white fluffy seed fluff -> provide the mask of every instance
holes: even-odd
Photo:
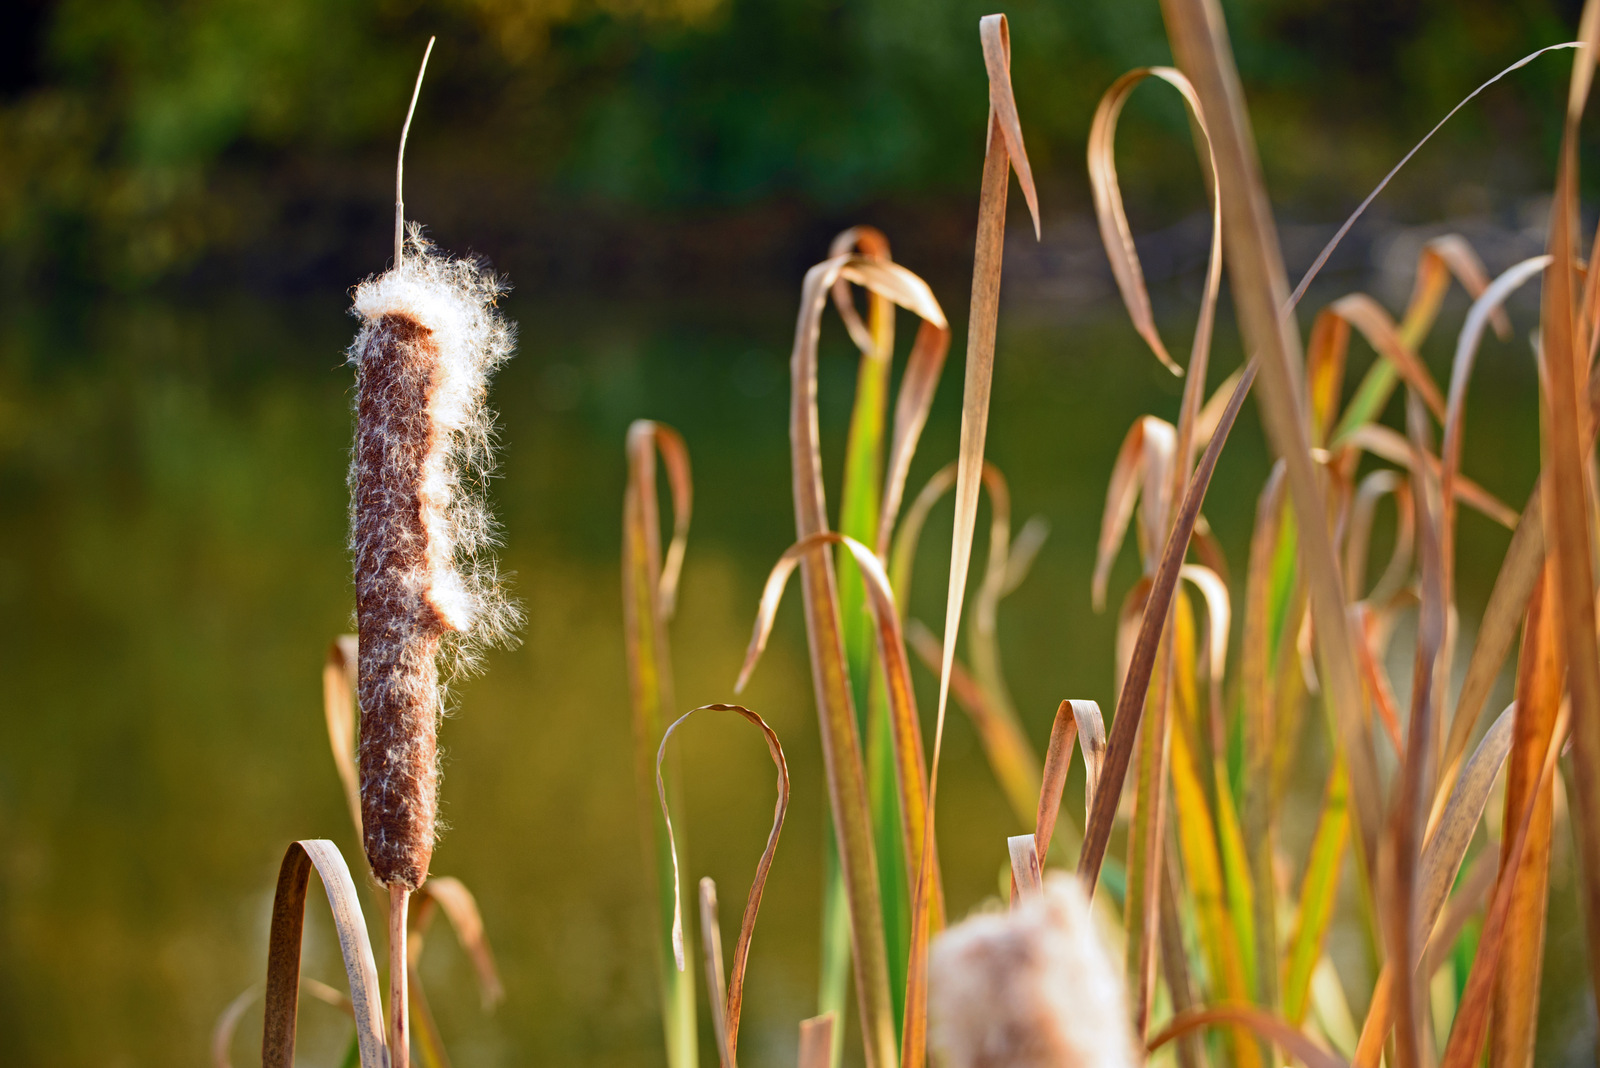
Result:
[[[488,375],[512,354],[515,330],[494,306],[505,284],[477,262],[441,255],[412,223],[401,265],[356,287],[352,312],[362,320],[362,329],[349,353],[358,368],[370,337],[390,315],[414,320],[429,331],[438,360],[426,411],[434,430],[421,470],[420,517],[427,531],[427,568],[419,591],[457,638],[453,643],[469,655],[506,637],[520,620],[516,608],[503,593],[489,551],[497,543],[497,530],[482,495],[482,486],[493,469],[493,419],[486,404]],[[359,543],[361,526],[353,515],[352,535]]]
[[[943,1068],[1130,1068],[1143,1062],[1135,1057],[1123,978],[1100,940],[1088,901],[1075,876],[1051,873],[1042,892],[1007,914],[976,914],[940,935],[931,946],[929,986],[930,1045]]]
[[[492,420],[486,403],[488,374],[512,352],[512,328],[494,307],[503,284],[479,263],[440,255],[413,228],[399,265],[355,289],[353,310],[363,323],[349,354],[357,370],[357,430],[350,475],[351,519],[359,637],[360,767],[364,845],[378,881],[415,889],[426,877],[437,826],[437,722],[442,709],[440,654],[449,657],[443,677],[471,664],[477,651],[508,636],[519,615],[504,595],[489,553],[496,532],[481,490],[492,467]]]

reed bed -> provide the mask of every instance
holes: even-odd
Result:
[[[940,300],[871,227],[846,230],[803,280],[791,360],[790,446],[796,537],[770,571],[734,695],[757,668],[790,578],[800,583],[830,816],[817,1015],[799,1024],[801,1068],[839,1065],[850,1033],[867,1068],[1002,1065],[1234,1064],[1525,1066],[1533,1062],[1554,837],[1565,821],[1577,840],[1591,964],[1600,967],[1600,640],[1596,627],[1592,451],[1600,409],[1600,272],[1586,271],[1577,234],[1577,136],[1600,44],[1600,3],[1586,3],[1573,62],[1546,252],[1491,277],[1465,240],[1443,237],[1422,249],[1410,302],[1397,315],[1367,294],[1348,294],[1315,313],[1303,346],[1297,305],[1348,224],[1291,292],[1217,0],[1161,0],[1176,65],[1133,70],[1109,86],[1094,117],[1086,158],[1102,240],[1132,326],[1157,361],[1185,381],[1176,412],[1137,419],[1110,470],[1090,595],[1098,609],[1110,600],[1112,565],[1131,536],[1141,571],[1115,611],[1117,700],[1108,718],[1093,700],[1061,699],[1042,758],[1006,685],[996,631],[1001,601],[1024,581],[1048,529],[1032,519],[1013,537],[1006,479],[986,458],[1009,184],[1014,173],[1037,236],[1040,211],[1009,71],[1009,25],[1001,14],[979,22],[990,101],[956,456],[908,501],[908,479],[952,338]],[[430,429],[426,383],[448,381],[440,307],[465,324],[464,393],[480,405],[486,373],[509,352],[491,275],[403,240],[398,202],[396,267],[358,290],[360,394],[353,494],[360,640],[334,643],[324,675],[329,731],[339,772],[391,918],[389,1023],[354,881],[331,842],[296,842],[283,860],[269,958],[265,1063],[292,1063],[302,916],[310,869],[319,871],[335,916],[351,994],[310,986],[354,1015],[353,1058],[364,1066],[449,1063],[413,968],[431,912],[444,911],[476,962],[487,1002],[500,990],[480,918],[460,882],[430,875],[437,656],[450,635],[499,634],[510,619],[490,572],[470,568],[493,532],[479,506],[445,498],[487,460],[488,424],[470,402]],[[632,705],[642,851],[655,903],[655,954],[667,1064],[700,1064],[694,952],[698,940],[718,1064],[736,1068],[749,948],[791,795],[787,762],[776,732],[752,709],[721,703],[678,715],[669,640],[694,500],[688,446],[677,430],[642,419],[627,431],[622,550],[623,630]],[[1188,110],[1209,196],[1213,238],[1188,356],[1175,358],[1156,322],[1119,184],[1114,140],[1124,102],[1147,81],[1177,92]],[[701,712],[759,728],[778,773],[774,817],[726,968],[715,884],[689,892],[673,731]],[[1542,289],[1531,354],[1538,368],[1543,439],[1539,481],[1518,511],[1462,471],[1468,388],[1483,335],[1517,336],[1505,302],[1537,279]],[[1010,901],[955,924],[946,913],[936,824],[941,754],[950,697],[970,717],[1018,827],[994,852],[1011,866]],[[1206,493],[1241,409],[1253,391],[1275,455],[1238,568],[1205,519]],[[817,398],[818,334],[831,302],[860,353],[836,530],[824,491]],[[1465,507],[1513,531],[1487,609],[1470,627],[1456,599],[1458,518]],[[917,545],[930,512],[953,491],[955,516],[942,633],[905,616]],[[1419,353],[1453,284],[1472,300],[1442,389]],[[1320,761],[1321,799],[1309,846],[1291,850],[1283,826],[1290,778]],[[1346,976],[1331,963],[1328,940],[1344,901],[1377,963],[1371,976]],[[1226,269],[1244,344],[1237,367],[1214,376],[1211,344]],[[918,320],[891,411],[897,308]],[[990,504],[987,567],[968,598],[981,495]],[[1496,678],[1517,643],[1512,704],[1485,716]],[[1388,560],[1371,560],[1380,500],[1397,515]],[[1413,631],[1409,685],[1390,677],[1396,633]],[[938,682],[931,716],[918,706],[912,655]],[[1081,827],[1064,794],[1074,760],[1085,764]],[[657,457],[665,467],[673,530],[664,554]],[[1374,357],[1358,383],[1346,384],[1355,334]],[[439,305],[391,297],[401,284],[440,288]],[[244,998],[225,1013],[215,1048],[222,1064]],[[411,396],[411,410],[375,412],[390,395]]]

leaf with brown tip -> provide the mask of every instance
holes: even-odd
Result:
[[[300,983],[300,965],[305,903],[311,869],[315,866],[326,891],[347,973],[356,1025],[361,1068],[386,1068],[388,1061],[376,965],[357,892],[341,853],[330,840],[303,840],[290,845],[281,864],[273,907],[269,941],[262,1051],[262,1068],[293,1068]]]
[[[678,872],[678,858],[661,770],[668,741],[678,727],[700,711],[731,711],[757,727],[762,733],[777,773],[777,795],[772,826],[748,893],[727,990],[726,1008],[729,1068],[736,1053],[746,965],[756,919],[781,832],[789,801],[790,781],[785,757],[777,735],[759,715],[741,705],[711,704],[693,709],[673,722],[664,733],[656,761],[657,792],[671,845],[674,874]],[[673,944],[679,971],[685,968],[680,897],[674,896]]]

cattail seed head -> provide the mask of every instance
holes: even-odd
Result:
[[[356,288],[353,311],[363,325],[348,354],[357,371],[356,435],[349,481],[359,643],[358,697],[361,710],[359,756],[364,847],[377,880],[416,889],[426,877],[437,827],[437,724],[442,711],[440,656],[446,656],[446,676],[471,665],[477,651],[506,637],[518,620],[517,609],[506,600],[488,554],[496,532],[480,491],[492,468],[492,420],[486,404],[488,374],[511,354],[512,328],[493,306],[504,286],[477,262],[443,257],[413,228],[398,266]]]
[[[933,942],[930,952],[929,997],[930,1045],[948,1068],[1130,1068],[1142,1062],[1134,1054],[1123,980],[1100,940],[1087,899],[1076,877],[1057,873],[1047,877],[1044,892],[1023,902],[1010,913],[976,915],[947,930]]]

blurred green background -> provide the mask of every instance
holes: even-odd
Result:
[[[276,863],[291,838],[332,836],[360,866],[320,718],[320,658],[352,618],[343,476],[350,436],[347,289],[390,255],[393,143],[424,41],[440,35],[409,148],[407,206],[447,248],[479,251],[512,277],[521,348],[493,387],[503,426],[503,474],[493,491],[528,622],[520,648],[493,654],[444,727],[446,832],[434,865],[477,891],[509,992],[495,1015],[481,1014],[466,960],[439,927],[422,968],[457,1065],[662,1064],[636,835],[617,576],[624,429],[634,417],[661,418],[684,431],[696,465],[696,511],[675,638],[681,705],[728,699],[766,569],[792,539],[786,436],[787,362],[799,277],[845,224],[880,225],[904,263],[928,277],[963,338],[986,94],[975,24],[993,5],[962,0],[187,0],[11,0],[0,15],[0,821],[0,1061],[32,1066],[202,1065],[216,1014],[261,974]],[[989,454],[1010,477],[1017,519],[1042,513],[1054,529],[1031,578],[1001,610],[1001,643],[1027,730],[1041,748],[1060,697],[1112,698],[1112,618],[1091,614],[1087,588],[1105,483],[1121,435],[1139,414],[1173,415],[1178,390],[1127,327],[1088,216],[1083,143],[1097,96],[1127,66],[1169,61],[1156,0],[1037,0],[1010,5],[1016,92],[1044,206],[1044,245],[1019,226],[1010,239]],[[1571,36],[1576,2],[1248,0],[1226,4],[1291,262],[1299,266],[1409,144],[1472,87],[1523,53]],[[1548,184],[1566,68],[1561,59],[1538,62],[1484,96],[1417,159],[1336,261],[1323,296],[1368,285],[1394,308],[1403,298],[1419,239],[1449,226],[1469,234],[1495,272],[1539,247],[1537,197]],[[796,1021],[814,1006],[823,798],[814,713],[798,610],[789,605],[747,698],[782,734],[795,776],[794,802],[756,936],[742,1046],[749,1064],[793,1063]],[[1152,90],[1132,102],[1118,158],[1169,341],[1187,342],[1203,260],[1202,189],[1182,111]],[[685,731],[687,872],[717,877],[725,903],[741,900],[770,819],[771,772],[755,732],[707,721]],[[965,720],[952,717],[939,818],[950,907],[958,915],[995,892],[1012,820]],[[1525,344],[1489,341],[1475,383],[1466,470],[1517,505],[1538,467],[1535,386]],[[1558,839],[1541,1062],[1586,1063],[1597,1031],[1574,930],[1569,848]],[[1241,562],[1267,455],[1248,408],[1206,509],[1233,561]],[[831,317],[823,334],[822,421],[833,500],[854,376],[853,348]],[[1505,546],[1505,535],[1471,514],[1462,521],[1459,583],[1468,635]],[[912,478],[913,488],[955,454],[961,355],[957,344]],[[949,506],[924,540],[911,616],[941,620]],[[302,1063],[337,1064],[348,1027],[332,1009],[304,1005]],[[306,973],[338,981],[333,934],[313,901]],[[1425,356],[1441,369],[1465,305],[1456,294]],[[1239,363],[1238,339],[1222,328],[1216,378]],[[259,1010],[243,1021],[235,1062],[252,1061]],[[1118,598],[1137,572],[1129,552],[1112,580]],[[1528,304],[1512,307],[1519,337],[1535,322]],[[1346,981],[1364,997],[1360,952]]]

